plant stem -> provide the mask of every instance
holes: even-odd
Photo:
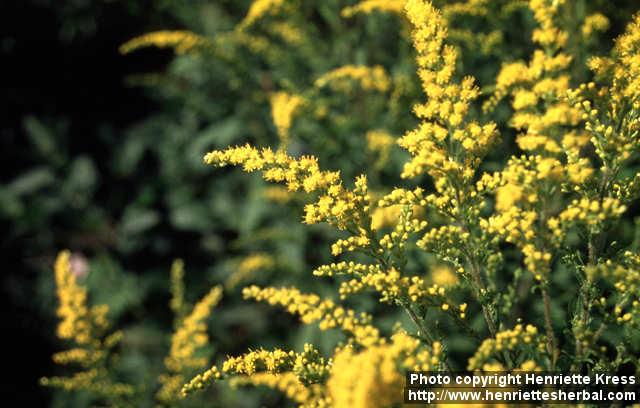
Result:
[[[410,317],[420,333],[420,335],[425,337],[430,343],[435,342],[433,338],[427,330],[422,320],[418,317],[409,304],[408,304],[403,301],[399,301],[400,305],[403,307]]]
[[[541,288],[543,299],[544,307],[544,311],[545,327],[547,334],[547,346],[548,352],[551,356],[551,366],[552,370],[555,369],[559,353],[557,346],[557,341],[553,327],[552,323],[551,312],[551,301],[546,285]]]
[[[469,259],[471,267],[471,275],[476,286],[481,296],[486,289],[481,276],[480,269],[475,259]],[[496,325],[493,319],[491,312],[488,307],[484,301],[480,301],[480,303],[485,321],[486,321],[488,329],[492,337],[496,336],[497,330]]]

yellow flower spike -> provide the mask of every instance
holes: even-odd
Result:
[[[387,12],[397,14],[401,14],[405,4],[405,0],[363,0],[356,4],[342,9],[341,14],[342,17],[348,18],[360,13],[365,14],[370,14],[374,12]]]
[[[142,48],[152,47],[163,48],[171,48],[175,50],[176,54],[186,54],[198,49],[206,47],[212,47],[213,43],[208,39],[192,32],[188,31],[157,31],[148,33],[132,39],[121,45],[119,49],[120,53],[124,54],[128,54]]]
[[[352,82],[357,83],[364,90],[368,90],[382,92],[388,91],[391,85],[391,81],[388,75],[382,66],[377,65],[372,67],[362,66],[347,65],[335,69],[324,74],[317,79],[313,85],[317,88],[321,88],[328,86],[337,91],[349,93],[354,90]]]
[[[466,117],[470,103],[480,95],[473,78],[467,77],[458,83],[453,80],[456,65],[457,53],[451,46],[444,44],[447,34],[446,21],[430,2],[422,0],[409,0],[405,8],[406,14],[413,27],[413,44],[417,52],[418,74],[421,80],[423,89],[427,97],[427,102],[414,107],[415,114],[423,121],[417,129],[409,132],[398,141],[399,145],[409,151],[412,157],[411,161],[405,164],[402,176],[406,178],[415,177],[425,172],[432,176],[437,182],[446,174],[458,175],[469,180],[473,178],[478,160],[495,141],[497,137],[496,125],[492,123],[483,125],[473,122],[467,122]],[[459,145],[465,153],[464,158],[450,157],[448,144],[454,141]],[[451,136],[446,128],[457,129]]]
[[[74,363],[79,364],[83,369],[68,377],[57,377],[41,378],[40,383],[45,386],[57,387],[70,391],[90,391],[101,396],[120,396],[133,394],[134,390],[131,385],[115,382],[110,378],[106,369],[112,348],[116,346],[122,338],[122,333],[118,331],[110,334],[105,333],[109,323],[107,319],[108,305],[88,306],[87,290],[77,283],[76,276],[72,273],[70,259],[72,254],[68,251],[61,251],[56,259],[54,270],[59,305],[57,311],[57,316],[61,319],[57,332],[59,338],[74,342],[73,348],[53,355],[54,362],[64,365]]]
[[[160,390],[155,394],[158,400],[165,403],[170,403],[178,398],[179,392],[185,381],[185,375],[193,370],[204,368],[208,362],[206,358],[196,357],[198,350],[207,345],[209,340],[207,333],[207,325],[205,321],[210,315],[212,310],[222,298],[222,286],[215,286],[195,305],[192,310],[180,323],[172,336],[169,354],[165,359],[166,373],[159,376]]]
[[[70,258],[71,255],[69,251],[63,251],[58,256],[55,263],[55,274],[59,304],[57,311],[57,315],[62,319],[58,326],[58,336],[63,339],[73,339],[80,344],[86,344],[91,340],[90,325],[87,321],[89,317],[89,311],[87,307],[87,296],[86,289],[78,285],[76,281],[76,277],[71,273]]]
[[[240,30],[246,30],[267,15],[275,14],[282,9],[286,0],[255,0],[251,5],[244,19],[239,24],[237,28]]]

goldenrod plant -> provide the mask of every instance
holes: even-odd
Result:
[[[141,392],[134,384],[116,381],[118,356],[113,351],[123,339],[123,331],[108,333],[110,323],[107,316],[110,308],[106,305],[90,306],[86,288],[79,284],[71,266],[69,251],[62,251],[58,256],[54,268],[59,305],[57,312],[60,319],[56,336],[72,343],[72,348],[52,355],[53,361],[60,365],[76,365],[82,369],[69,377],[48,377],[40,379],[42,385],[61,388],[67,391],[84,392],[90,394],[94,399],[110,406],[135,406]],[[184,264],[182,260],[175,260],[172,265],[170,279],[171,298],[169,306],[174,316],[174,330],[171,338],[169,351],[164,360],[164,370],[157,378],[157,389],[155,399],[160,406],[172,406],[180,397],[180,390],[191,375],[207,366],[207,353],[209,345],[208,324],[212,311],[221,300],[223,288],[219,285],[214,287],[192,307],[184,302]]]
[[[122,339],[122,331],[108,333],[109,323],[107,316],[109,309],[107,305],[90,306],[88,302],[86,289],[78,284],[76,277],[72,271],[70,260],[71,255],[70,251],[63,251],[57,257],[54,270],[59,303],[57,314],[60,319],[56,334],[60,339],[71,342],[71,348],[53,355],[53,361],[59,365],[78,365],[80,370],[68,377],[48,377],[40,379],[42,385],[61,388],[68,391],[89,391],[116,406],[122,403],[123,399],[135,392],[129,384],[117,382],[113,379],[112,362],[114,349]]]
[[[238,109],[211,114],[221,122],[189,152],[215,145],[204,157],[215,192],[204,196],[220,209],[218,229],[237,237],[232,243],[206,240],[219,258],[206,279],[221,283],[190,308],[181,260],[174,263],[170,278],[174,326],[166,359],[159,358],[155,385],[133,381],[121,384],[106,357],[115,343],[84,324],[105,330],[106,309],[87,308],[87,291],[74,280],[57,278],[63,322],[59,337],[92,346],[82,361],[98,353],[100,387],[91,382],[68,387],[114,398],[113,404],[157,403],[168,406],[284,404],[282,397],[301,407],[400,407],[406,371],[525,370],[640,373],[640,237],[635,216],[640,190],[639,144],[640,130],[640,16],[630,17],[613,43],[607,45],[605,32],[620,20],[607,3],[576,0],[514,0],[316,2],[255,0],[239,18],[209,35],[186,30],[153,32],[131,40],[120,48],[126,54],[147,46],[170,47],[176,51],[176,71],[161,78],[170,82],[193,69],[195,101],[200,99],[197,82],[228,80],[226,100]],[[243,318],[274,316],[273,327],[255,326],[247,334]],[[283,393],[280,397],[262,390],[243,401],[239,388],[267,388]],[[240,179],[231,166],[261,176]],[[209,318],[225,287],[225,304]],[[171,206],[192,205],[172,195]],[[517,20],[531,29],[525,33],[513,27]],[[393,28],[393,34],[381,36],[379,31]],[[44,381],[64,386],[66,380]],[[282,313],[252,303],[267,304]]]

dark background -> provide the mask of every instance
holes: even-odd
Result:
[[[125,41],[146,31],[167,27],[175,24],[168,15],[153,7],[154,1],[88,1],[66,2],[29,0],[5,1],[0,4],[0,79],[2,96],[0,100],[0,152],[1,162],[0,183],[4,184],[26,169],[35,165],[24,130],[24,117],[32,116],[67,125],[65,136],[74,141],[70,145],[72,155],[90,152],[98,165],[107,161],[100,160],[100,151],[107,155],[110,138],[157,108],[142,88],[126,86],[124,79],[127,75],[146,70],[161,70],[171,57],[171,53],[155,50],[146,51],[124,58],[116,48]],[[33,244],[40,238],[28,233],[18,237],[5,233],[9,228],[5,221],[0,221],[0,248],[2,255],[1,287],[3,347],[5,351],[3,371],[9,377],[1,382],[0,399],[6,402],[20,402],[21,406],[47,406],[50,391],[38,385],[38,379],[54,371],[50,356],[56,349],[54,325],[36,310],[37,303],[32,302],[38,267],[51,263],[51,259],[41,259]],[[109,192],[103,184],[95,195],[99,199],[109,199]],[[59,231],[61,244],[72,238]]]

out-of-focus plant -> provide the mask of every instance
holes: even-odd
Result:
[[[165,104],[164,109],[130,131],[110,165],[119,180],[135,180],[132,196],[116,229],[118,251],[171,254],[177,231],[195,243],[190,255],[215,262],[197,281],[201,284],[224,283],[229,303],[216,314],[210,348],[205,319],[221,293],[216,288],[187,315],[180,263],[173,265],[171,306],[177,325],[164,362],[159,351],[135,344],[149,326],[133,324],[124,329],[121,376],[132,390],[130,401],[171,405],[211,403],[255,404],[256,393],[244,399],[232,389],[249,384],[277,389],[302,406],[370,406],[373,398],[382,407],[400,403],[403,374],[408,369],[560,369],[615,370],[637,366],[638,287],[636,227],[630,210],[637,196],[637,23],[631,23],[610,52],[605,34],[612,11],[608,2],[564,1],[364,1],[357,3],[256,0],[248,8],[233,2],[165,3],[184,24],[186,29],[146,33],[122,45],[125,55],[147,47],[171,48],[177,55],[166,73],[133,76],[130,83],[150,87]],[[319,329],[259,326],[266,309],[239,303],[238,295],[280,307]],[[205,155],[205,162],[218,166],[237,165],[278,185],[224,170],[211,177],[200,160],[209,147],[219,149]],[[212,356],[233,355],[198,375]],[[216,386],[201,394],[191,392],[227,378],[232,387]],[[158,374],[137,382],[133,377],[143,366]],[[272,393],[262,401],[277,405]],[[233,329],[243,344],[231,340]]]

